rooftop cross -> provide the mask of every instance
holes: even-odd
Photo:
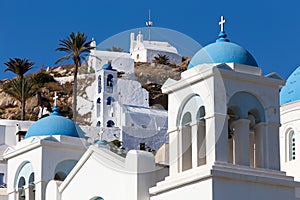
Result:
[[[221,16],[221,22],[220,20],[219,24],[221,28],[222,33],[224,30],[224,26],[226,21],[224,17],[225,16]]]
[[[57,92],[55,91],[53,99],[54,101],[54,106],[57,106],[57,98],[58,100]]]

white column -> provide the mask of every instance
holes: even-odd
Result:
[[[205,128],[205,122],[203,121],[201,121],[197,123],[197,156],[197,166],[200,166],[206,164],[206,145]]]
[[[279,129],[280,125],[278,124],[272,124],[268,123],[267,134],[268,132],[268,143],[269,143],[268,147],[269,157],[268,155],[269,163],[268,168],[274,170],[280,170],[280,154]]]
[[[267,151],[267,145],[268,147],[267,138],[267,128],[266,123],[260,123],[255,126],[255,136],[256,152],[256,156],[255,154],[256,160],[256,167],[259,168],[265,168],[268,166]]]
[[[223,114],[215,114],[215,145],[216,161],[227,163],[229,162],[229,155],[228,136],[228,116]],[[207,132],[207,134],[211,134],[209,133]]]
[[[206,131],[205,129],[206,135],[206,161],[207,165],[212,165],[214,164],[216,159],[216,155],[215,144],[216,144],[215,139],[216,141],[215,135],[213,129],[214,131],[215,123],[215,119],[212,115],[211,117],[207,117],[205,118],[206,122]]]
[[[178,129],[170,130],[169,130],[168,134],[169,132],[169,170],[170,176],[173,176],[177,174],[180,170],[179,150],[179,148],[177,147],[181,146],[179,139],[180,132],[181,132],[179,128]]]
[[[29,187],[27,184],[25,187],[25,200],[31,200],[30,195]]]
[[[255,138],[255,134],[253,130],[251,130],[250,133],[249,137],[250,135],[250,166],[252,167],[256,167],[256,152],[255,154],[256,150]]]
[[[227,115],[214,113],[214,115],[206,117],[205,118],[205,123],[206,151],[206,164],[208,165],[212,165],[217,161],[221,162],[228,163],[229,159],[228,135],[228,119]]]
[[[198,150],[197,152],[198,146],[200,144],[198,144],[197,125],[199,123],[193,123],[191,129],[192,134],[191,132],[192,139],[191,137],[192,141],[191,140],[192,144],[192,168],[196,168],[198,165]]]
[[[18,188],[16,192],[16,200],[23,200],[26,198],[21,197],[22,193],[23,188],[22,190],[22,188]]]
[[[240,165],[250,166],[250,145],[249,128],[250,120],[246,119],[240,119],[233,122],[234,133],[235,147],[235,164]]]

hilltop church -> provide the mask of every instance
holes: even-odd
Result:
[[[300,122],[299,112],[300,104],[299,77],[300,67],[285,82],[276,72],[265,76],[253,56],[244,48],[230,41],[224,29],[225,18],[221,17],[221,30],[215,42],[202,48],[192,57],[187,70],[182,73],[180,80],[167,79],[162,88],[162,92],[168,95],[168,106],[167,117],[165,112],[149,108],[146,95],[138,85],[133,86],[139,94],[139,99],[134,98],[135,93],[130,93],[127,98],[119,96],[126,87],[117,85],[132,83],[119,80],[114,63],[98,66],[95,73],[95,124],[102,129],[97,133],[91,133],[92,127],[79,127],[75,122],[60,115],[59,109],[55,103],[51,115],[33,123],[25,122],[11,122],[1,126],[0,136],[4,139],[4,144],[13,143],[2,150],[3,156],[0,174],[4,173],[7,187],[0,189],[0,200],[62,200],[77,199],[100,200],[118,199],[135,200],[169,200],[180,199],[237,200],[241,199],[294,200],[300,199],[300,174],[297,169],[300,164],[299,132]],[[134,148],[142,141],[138,138],[147,138],[147,144],[155,146],[156,154]],[[113,148],[107,142],[116,137],[122,139],[125,149]],[[95,139],[94,143],[89,142],[87,135]],[[130,99],[138,105],[127,105]],[[13,128],[17,134],[12,136]],[[129,64],[131,58],[126,58]],[[167,125],[162,122],[167,120]]]

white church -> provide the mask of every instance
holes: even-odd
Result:
[[[0,200],[68,200],[73,199],[104,200],[115,199],[138,200],[161,200],[188,199],[235,200],[244,199],[295,200],[300,199],[300,174],[297,169],[300,164],[300,116],[300,92],[298,92],[300,67],[285,82],[276,72],[265,76],[253,56],[244,48],[230,41],[224,30],[225,19],[221,18],[221,30],[216,41],[200,49],[193,57],[186,71],[182,72],[180,81],[168,79],[162,87],[163,93],[168,94],[168,106],[167,117],[165,112],[149,108],[146,95],[138,86],[134,87],[139,93],[139,99],[132,100],[138,105],[128,104],[131,98],[118,96],[127,88],[117,86],[130,83],[117,77],[118,66],[114,67],[114,62],[96,67],[95,112],[94,122],[102,130],[98,133],[91,133],[92,127],[79,127],[75,122],[60,115],[59,110],[55,102],[51,115],[34,122],[9,121],[5,120],[0,121],[0,183],[4,184],[0,191]],[[148,138],[148,144],[159,146],[155,155],[146,151],[137,150],[136,145],[143,141],[139,137]],[[113,149],[108,143],[114,136],[123,142],[125,149]],[[87,139],[93,137],[96,142],[92,143]],[[167,126],[162,121],[167,119]]]

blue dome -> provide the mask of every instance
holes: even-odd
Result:
[[[58,135],[76,137],[83,137],[83,133],[81,129],[78,126],[78,125],[71,120],[60,115],[59,110],[56,106],[54,106],[53,111],[50,115],[39,120],[30,126],[25,136],[25,139],[30,137],[37,136],[49,136]]]
[[[300,100],[300,65],[288,78],[286,82],[286,85],[281,89],[280,94],[280,105],[286,104],[287,103],[296,101]]]
[[[231,42],[226,38],[227,36],[224,31],[221,31],[216,42],[208,45],[199,50],[193,57],[190,62],[188,66],[188,70],[200,64],[221,63],[234,63],[247,65],[254,66],[258,66],[256,61],[254,58],[247,50],[240,46],[236,44]]]
[[[112,66],[110,65],[112,64],[104,64],[102,67],[102,69],[109,70],[113,70]]]

